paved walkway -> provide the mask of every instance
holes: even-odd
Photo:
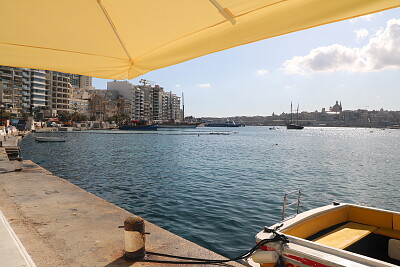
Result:
[[[15,267],[20,266],[25,266],[32,267],[36,266],[14,232],[1,211],[0,212],[0,266],[11,266]]]

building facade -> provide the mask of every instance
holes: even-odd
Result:
[[[171,92],[164,92],[164,89],[158,85],[145,84],[141,85],[133,85],[127,81],[115,81],[107,83],[107,90],[116,91],[125,98],[131,101],[131,114],[130,112],[131,119],[137,120],[154,121],[182,120],[182,111],[180,108],[180,98]]]
[[[41,114],[40,118],[55,116],[61,112],[72,112],[71,102],[72,95],[72,88],[91,87],[92,78],[80,75],[49,71],[4,66],[0,66],[0,101],[5,110],[15,117],[22,117],[23,114]]]

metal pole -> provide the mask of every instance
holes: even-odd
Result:
[[[299,214],[300,210],[300,202],[301,192],[299,189],[298,194],[298,203],[297,210],[297,214]]]
[[[285,211],[287,198],[287,194],[285,194],[284,199],[284,201],[282,211],[282,222],[284,220],[285,216]]]

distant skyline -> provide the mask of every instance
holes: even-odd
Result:
[[[400,8],[318,27],[241,46],[198,58],[179,64],[151,72],[129,81],[134,84],[139,84],[140,78],[154,81],[165,89],[179,95],[183,92],[185,97],[185,114],[197,117],[214,116],[214,117],[270,115],[274,113],[290,112],[290,102],[300,103],[300,111],[314,111],[334,105],[336,100],[342,101],[343,109],[400,110]],[[107,80],[94,78],[93,85],[99,89],[106,89]]]

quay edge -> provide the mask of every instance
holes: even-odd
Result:
[[[134,263],[126,261],[123,256],[124,242],[124,231],[118,227],[122,225],[125,219],[133,214],[88,192],[69,182],[56,176],[33,162],[24,159],[22,171],[4,173],[0,173],[0,209],[37,266],[166,266],[166,264],[139,262]],[[210,259],[224,259],[224,257],[169,232],[149,222],[145,221],[146,232],[151,233],[146,238],[146,251],[192,257]],[[242,266],[241,264],[234,262],[229,262],[229,266]],[[162,259],[155,256],[149,256],[149,259]]]

